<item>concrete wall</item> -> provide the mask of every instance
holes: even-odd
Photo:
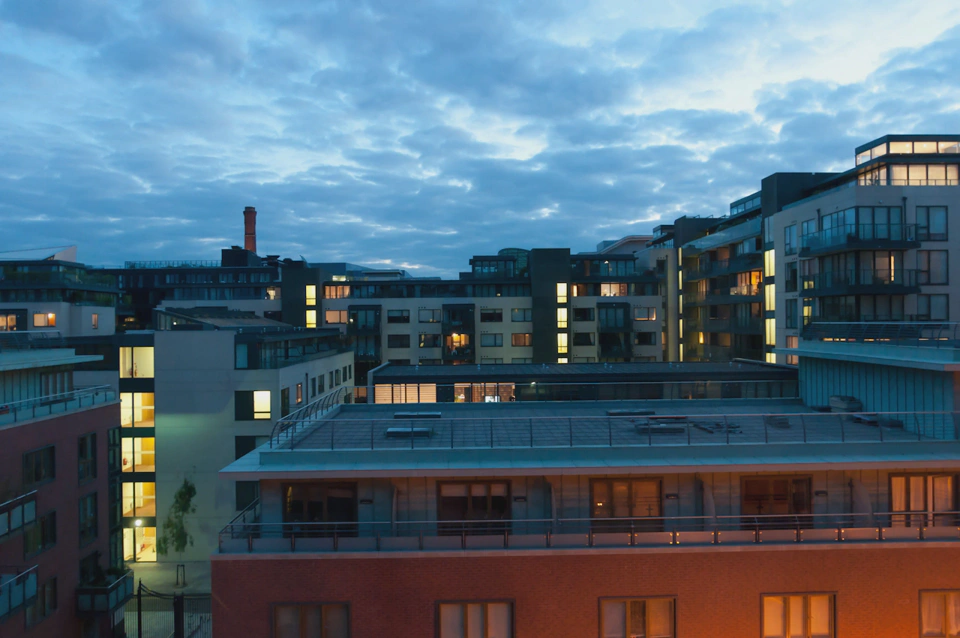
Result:
[[[78,305],[62,302],[10,302],[0,304],[0,310],[26,310],[26,325],[18,325],[17,329],[23,331],[27,330],[34,331],[44,330],[57,331],[64,337],[77,337],[106,336],[113,335],[115,331],[115,308],[106,306]],[[55,313],[56,327],[34,327],[33,318],[34,313],[39,314]],[[92,317],[95,313],[98,318],[97,328],[93,327]]]

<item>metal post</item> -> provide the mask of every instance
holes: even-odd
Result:
[[[178,594],[174,594],[173,601],[174,627],[173,638],[185,638],[184,615],[184,598],[182,593]]]
[[[534,447],[533,428],[533,420],[531,417],[529,420],[529,435],[530,447],[532,448]]]
[[[840,414],[839,418],[840,422],[841,438],[841,442],[845,442],[844,416]]]
[[[137,598],[137,638],[143,638],[142,606],[142,579],[138,579]]]
[[[800,418],[799,416],[802,428],[803,442],[806,443],[807,441],[805,422],[803,415],[801,413]]]
[[[572,422],[572,418],[568,418],[569,436],[569,445],[572,449],[573,445],[573,439]]]
[[[727,415],[723,415],[724,421],[724,427],[726,440],[726,444],[729,445],[730,441],[730,429],[728,421]]]

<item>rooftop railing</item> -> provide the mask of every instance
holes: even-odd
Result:
[[[852,342],[943,349],[960,348],[960,322],[828,322],[816,321],[806,326],[801,337],[807,341],[821,341]]]
[[[0,621],[4,620],[11,614],[23,606],[32,602],[37,597],[37,586],[38,566],[35,565],[25,570],[0,566]]]
[[[32,491],[0,504],[0,543],[7,536],[19,530],[36,520],[36,491]]]
[[[405,418],[331,419],[304,420],[295,424],[301,435],[289,439],[282,449],[328,451],[558,448],[605,448],[772,444],[827,444],[872,443],[902,445],[911,442],[957,441],[960,412],[848,413],[690,414],[657,414],[651,409],[633,411],[643,416],[601,416],[597,415],[481,418],[435,418],[412,411]]]
[[[0,332],[0,352],[26,350],[37,348],[53,348],[66,347],[66,342],[59,330],[14,330]]]
[[[305,522],[265,523],[231,522],[219,534],[219,553],[262,553],[411,552],[485,550],[519,550],[701,546],[732,545],[750,546],[788,544],[796,546],[844,543],[865,543],[881,545],[887,543],[960,542],[960,511],[788,515],[525,519],[430,521],[309,523]]]
[[[151,261],[125,261],[123,269],[152,269],[175,268],[200,268],[221,267],[222,263],[218,260],[155,260]]]
[[[0,269],[0,287],[50,287],[57,286],[85,288],[108,291],[119,291],[118,284],[116,276],[104,273],[88,271],[65,272],[53,271],[21,271]]]
[[[10,403],[0,404],[0,427],[38,418],[60,414],[116,401],[116,392],[108,385],[77,388],[73,391],[44,396]]]
[[[275,422],[270,438],[270,447],[278,446],[283,442],[288,442],[292,445],[297,435],[306,426],[314,423],[328,414],[339,405],[352,402],[354,386],[342,386],[327,393]]]

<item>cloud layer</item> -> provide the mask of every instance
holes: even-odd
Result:
[[[114,265],[128,259],[215,258],[219,248],[242,242],[242,207],[258,207],[260,253],[410,268],[417,275],[451,275],[465,268],[468,257],[509,246],[593,248],[598,241],[646,231],[679,215],[718,215],[771,172],[841,170],[853,165],[853,147],[886,133],[959,132],[960,8],[931,2],[920,12],[901,2],[744,2],[737,5],[695,0],[669,7],[606,0],[509,2],[354,0],[349,2],[192,0],[122,3],[105,0],[0,0],[0,217],[4,230],[0,250],[77,243],[83,262]]]

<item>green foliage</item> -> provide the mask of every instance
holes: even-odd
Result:
[[[186,515],[195,513],[196,507],[192,502],[196,494],[196,486],[190,481],[186,478],[174,496],[174,500],[162,525],[161,532],[158,536],[157,543],[157,550],[160,555],[166,556],[171,550],[181,555],[188,546],[193,546],[193,538],[186,526],[185,519]]]

